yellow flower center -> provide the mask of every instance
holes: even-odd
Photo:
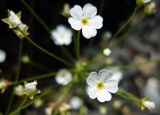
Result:
[[[81,18],[81,20],[80,21],[82,25],[88,25],[89,23],[89,22],[88,18]]]
[[[60,39],[64,39],[65,35],[63,33],[61,34],[60,35]]]
[[[98,82],[97,82],[96,86],[98,90],[100,90],[104,89],[104,82],[100,81]]]

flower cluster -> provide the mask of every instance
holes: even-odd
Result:
[[[14,29],[13,30],[18,37],[22,39],[23,38],[28,35],[29,35],[28,28],[28,26],[27,25],[22,23],[20,19],[21,17],[21,12],[20,12],[16,14],[12,11],[10,10],[8,10],[8,18],[2,19],[2,21],[8,24],[10,29]]]
[[[41,91],[36,88],[37,84],[37,81],[34,81],[29,83],[25,82],[24,85],[25,86],[20,85],[16,86],[14,90],[14,91],[17,96],[21,96],[25,95],[29,96],[30,99],[33,99],[35,95],[40,93]]]

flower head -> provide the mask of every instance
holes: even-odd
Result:
[[[109,48],[105,48],[103,51],[103,53],[105,56],[109,56],[111,54],[111,50]]]
[[[70,101],[71,108],[76,110],[80,108],[81,105],[81,101],[79,97],[75,96],[76,97],[72,97]]]
[[[0,81],[0,89],[2,93],[6,90],[7,87],[11,85],[11,82],[5,79],[1,78]]]
[[[39,94],[41,91],[36,88],[37,84],[37,81],[34,81],[30,83],[25,82],[24,87],[24,94],[28,95],[30,98],[31,99],[33,99],[35,94]]]
[[[66,27],[62,25],[59,25],[56,29],[51,31],[52,36],[51,37],[56,45],[69,45],[71,43],[72,39],[72,31]]]
[[[2,19],[3,22],[8,24],[10,29],[13,29],[14,33],[20,38],[24,38],[25,36],[29,35],[28,28],[28,26],[27,25],[22,23],[20,19],[21,17],[21,12],[16,13],[12,12],[14,11],[8,10],[8,17],[4,19]]]
[[[82,8],[78,5],[76,5],[72,8],[71,8],[70,12],[71,16],[68,20],[68,21],[73,29],[77,30],[77,31],[82,29],[82,33],[84,37],[88,39],[92,37],[96,36],[97,32],[97,28],[98,29],[102,28],[103,24],[102,21],[103,23],[103,18],[100,16],[95,14],[97,14],[97,8],[91,4],[87,4]]]
[[[118,80],[114,80],[112,79],[113,75],[114,70],[113,72],[112,69],[103,69],[101,70],[97,73],[95,72],[91,72],[88,77],[87,80],[88,87],[87,90],[88,94],[91,99],[93,99],[97,98],[99,102],[100,101],[101,102],[110,101],[112,97],[110,93],[116,93],[118,90]]]
[[[20,21],[21,16],[21,12],[17,13],[17,14],[12,11],[13,10],[8,10],[8,18],[3,19],[1,20],[9,25],[9,28],[15,28],[19,25],[22,24],[21,19]]]
[[[18,96],[23,96],[24,94],[24,87],[21,85],[19,85],[14,88],[14,93]]]
[[[149,15],[154,14],[157,12],[156,6],[157,8],[157,6],[155,2],[151,2],[145,6],[144,11],[145,13]]]
[[[3,63],[6,59],[6,53],[2,50],[0,48],[0,63]]]
[[[72,74],[69,70],[65,69],[60,69],[62,70],[59,70],[56,76],[56,79],[55,79],[57,83],[63,85],[67,85],[72,79]]]
[[[146,109],[151,110],[155,108],[155,103],[150,101],[146,98],[144,98],[143,100],[142,98],[141,105],[141,110],[142,110]]]

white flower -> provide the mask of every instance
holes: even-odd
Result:
[[[34,105],[37,109],[39,107],[43,104],[43,100],[39,98],[35,100]]]
[[[81,105],[81,101],[79,97],[75,96],[76,97],[72,97],[70,101],[71,108],[76,110],[80,108]]]
[[[2,93],[6,90],[7,87],[11,85],[11,82],[7,80],[2,78],[1,80],[0,78],[0,89]]]
[[[22,62],[26,64],[30,62],[30,57],[27,55],[23,55],[22,58]]]
[[[105,56],[109,56],[111,54],[111,50],[109,48],[105,48],[103,51],[103,53]]]
[[[77,30],[77,31],[82,29],[82,33],[84,37],[88,39],[92,37],[96,36],[97,32],[96,28],[97,29],[98,29],[102,28],[103,24],[102,21],[103,23],[103,18],[100,16],[95,14],[97,14],[97,8],[91,4],[86,4],[83,8],[83,9],[78,5],[76,5],[72,8],[71,8],[70,12],[71,16],[68,20],[68,21],[73,29]]]
[[[150,101],[147,100],[149,99],[144,98],[143,100],[142,98],[141,106],[141,110],[142,110],[146,109],[151,110],[155,108],[155,103]]]
[[[91,99],[93,99],[97,98],[99,102],[100,101],[101,102],[110,101],[112,97],[110,93],[116,93],[118,90],[118,82],[117,80],[113,80],[112,78],[114,70],[113,72],[112,69],[103,69],[101,70],[97,73],[95,72],[91,72],[88,77],[87,80],[88,87],[87,90],[88,94]]]
[[[51,37],[56,45],[69,45],[71,43],[72,39],[72,31],[66,27],[62,25],[59,25],[56,29],[51,31],[51,35],[53,35]]]
[[[24,94],[24,87],[21,85],[19,85],[14,88],[14,93],[18,96],[23,96]]]
[[[3,63],[6,59],[6,53],[2,50],[0,48],[0,63]]]
[[[20,19],[21,18],[16,15],[18,14],[15,14],[12,10],[8,10],[9,18],[8,16],[9,21],[13,24],[13,28],[14,28],[21,24],[22,23]]]
[[[25,83],[24,86],[24,94],[28,95],[30,98],[31,99],[33,99],[35,94],[37,94],[41,92],[41,91],[36,88],[37,84],[37,81],[34,81],[30,83]]]
[[[55,79],[57,83],[63,85],[67,85],[72,79],[72,74],[69,70],[65,69],[60,69],[62,70],[59,70],[57,74]]]
[[[46,115],[52,115],[53,109],[51,107],[47,107],[46,109],[45,107],[45,111]]]

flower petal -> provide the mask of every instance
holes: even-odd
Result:
[[[92,26],[97,29],[103,28],[102,27],[103,25],[102,21],[103,23],[103,18],[100,16],[96,16],[91,19],[90,20],[90,26]]]
[[[110,93],[108,91],[102,90],[103,91],[99,91],[97,95],[97,98],[99,102],[101,102],[110,101],[112,97]]]
[[[85,38],[90,39],[92,37],[96,36],[97,32],[98,31],[94,28],[90,26],[83,26],[82,29],[82,33]]]
[[[87,84],[91,86],[91,85],[95,85],[98,80],[98,76],[96,72],[91,72],[88,77],[86,81],[87,81]]]
[[[110,92],[112,93],[116,93],[118,90],[118,81],[112,80],[108,81],[107,81],[105,85],[105,89]]]
[[[90,19],[90,18],[94,17],[97,13],[97,8],[91,4],[86,4],[83,8],[83,13],[84,17],[86,17]]]
[[[112,78],[113,73],[113,69],[111,68],[107,69],[103,69],[99,71],[98,76],[101,78],[99,79],[103,81],[106,82]]]
[[[80,30],[82,27],[83,26],[79,23],[81,22],[71,17],[68,19],[68,21],[73,29],[78,30]]]
[[[98,91],[96,87],[94,85],[93,87],[89,87],[87,88],[87,92],[89,96],[91,99],[95,99],[97,96]]]
[[[70,13],[72,17],[78,20],[79,19],[82,17],[82,12],[83,12],[81,7],[79,5],[75,5],[72,9],[71,7]]]

